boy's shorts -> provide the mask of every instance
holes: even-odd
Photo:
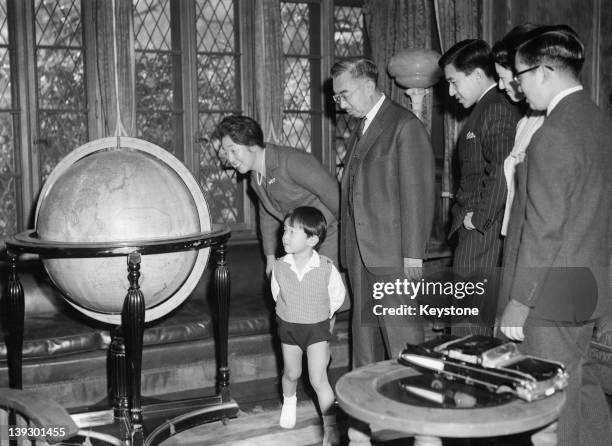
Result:
[[[327,341],[331,338],[330,327],[330,323],[329,319],[317,323],[309,324],[293,323],[287,322],[278,317],[276,318],[279,336],[282,343],[290,345],[297,345],[305,352],[308,346],[323,341]]]

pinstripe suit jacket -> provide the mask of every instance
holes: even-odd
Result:
[[[456,193],[456,202],[453,208],[453,217],[450,236],[460,228],[467,212],[473,211],[472,222],[479,232],[484,233],[496,222],[502,221],[507,190],[503,170],[503,162],[512,150],[517,125],[520,115],[518,108],[508,100],[507,96],[495,87],[477,102],[458,137],[457,147],[460,175],[458,189]]]
[[[266,184],[258,185],[255,172],[251,173],[250,183],[260,201],[259,217],[264,255],[276,255],[279,228],[281,223],[288,212],[299,206],[313,206],[322,212],[326,220],[328,229],[331,225],[336,227],[339,213],[339,185],[337,181],[312,154],[299,150],[267,143],[265,151],[266,176],[264,180]],[[331,257],[337,259],[337,246],[334,254],[325,252]]]
[[[527,151],[526,163],[518,173],[517,195],[512,210],[505,250],[500,305],[502,311],[510,297],[530,307],[530,316],[555,321],[582,322],[609,312],[612,306],[608,283],[608,271],[612,241],[610,232],[612,228],[612,122],[590,99],[586,91],[579,91],[563,98],[533,136]],[[598,287],[596,295],[593,286]]]

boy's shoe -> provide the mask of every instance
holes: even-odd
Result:
[[[290,397],[283,396],[283,404],[280,417],[279,424],[281,428],[290,429],[294,427],[296,423],[296,415],[297,395],[295,394]]]

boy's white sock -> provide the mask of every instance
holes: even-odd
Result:
[[[296,412],[297,398],[297,394],[293,394],[295,395],[288,397],[283,395],[283,404],[281,412],[279,424],[282,428],[289,429],[293,428],[296,423]]]

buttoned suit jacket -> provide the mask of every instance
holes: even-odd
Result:
[[[302,206],[312,206],[321,211],[327,222],[327,227],[337,228],[337,224],[339,209],[339,183],[313,155],[303,151],[267,143],[265,149],[266,176],[261,186],[257,182],[257,176],[256,172],[251,172],[250,183],[260,202],[259,217],[264,255],[276,255],[279,229],[286,214],[297,207]],[[335,248],[324,254],[337,261],[338,254],[337,237],[335,243]]]
[[[556,321],[583,322],[600,316],[610,310],[608,275],[612,239],[610,235],[612,200],[612,122],[590,99],[584,90],[570,94],[562,99],[546,118],[541,128],[534,134],[528,147],[526,160],[517,172],[518,187],[510,218],[500,296],[502,309],[510,298],[529,306],[531,317]]]
[[[503,169],[503,162],[513,148],[516,129],[520,116],[517,106],[511,103],[505,94],[494,87],[477,102],[462,128],[457,140],[457,151],[460,174],[455,203],[452,210],[451,235],[462,226],[466,213],[473,211],[472,222],[479,232],[484,233],[495,223],[500,223],[503,217],[507,190]]]
[[[413,113],[385,97],[379,110],[360,139],[354,132],[348,144],[347,160],[341,184],[341,221],[340,252],[342,265],[347,267],[347,235],[349,220],[349,199],[352,204],[352,210],[358,247],[363,263],[368,270],[378,268],[391,268],[395,271],[401,271],[404,257],[425,259],[428,241],[431,234],[435,204],[434,189],[434,159],[428,132],[418,118]],[[350,187],[349,170],[355,168],[354,184]]]

